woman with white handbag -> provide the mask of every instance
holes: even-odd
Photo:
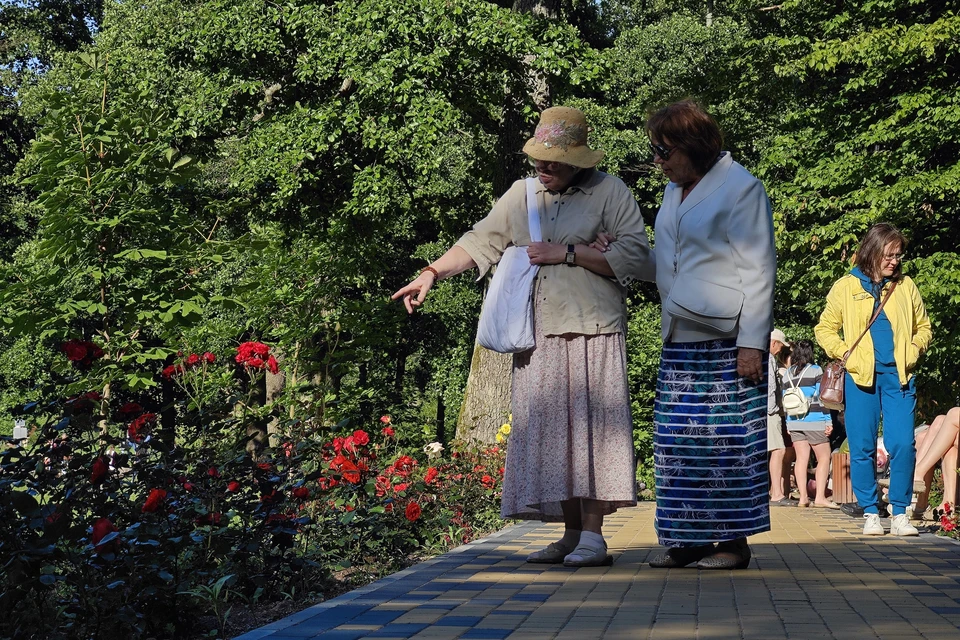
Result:
[[[633,436],[625,356],[626,287],[636,279],[653,280],[653,267],[640,210],[632,193],[621,180],[594,168],[604,154],[587,146],[588,125],[582,111],[556,106],[543,112],[534,135],[523,148],[535,167],[536,179],[518,180],[480,222],[412,282],[395,293],[410,313],[423,303],[434,282],[476,267],[480,278],[511,249],[525,273],[496,278],[491,288],[520,291],[514,301],[497,308],[488,293],[479,334],[480,342],[503,352],[513,352],[512,430],[507,451],[501,512],[503,517],[565,522],[564,537],[528,557],[528,562],[589,566],[611,563],[601,529],[604,516],[636,503]],[[605,233],[617,238],[600,250],[589,246]]]

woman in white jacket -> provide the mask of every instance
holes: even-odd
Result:
[[[669,179],[655,225],[656,279],[662,302],[662,333],[664,341],[655,402],[656,529],[666,551],[649,562],[654,567],[682,567],[696,562],[699,569],[746,569],[751,557],[747,536],[770,530],[766,462],[766,355],[771,330],[776,263],[771,208],[762,184],[722,149],[722,136],[714,119],[694,102],[686,101],[666,106],[648,119],[647,130],[655,162]]]

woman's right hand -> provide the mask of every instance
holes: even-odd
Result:
[[[588,245],[588,246],[601,252],[606,252],[609,248],[609,244],[616,240],[615,237],[605,232],[599,232],[596,239]]]
[[[407,285],[399,290],[391,296],[391,300],[396,300],[402,297],[403,303],[409,314],[413,313],[415,309],[423,304],[427,294],[432,287],[436,280],[436,276],[430,271],[424,271],[415,279]]]

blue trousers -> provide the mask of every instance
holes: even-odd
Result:
[[[914,378],[905,386],[901,386],[897,372],[877,372],[873,387],[867,388],[856,385],[848,372],[845,378],[845,421],[850,452],[852,488],[860,506],[868,513],[878,514],[878,489],[876,479],[876,456],[879,425],[882,417],[884,445],[890,456],[890,475],[889,498],[893,515],[904,514],[911,501],[915,460],[914,415],[916,402]]]

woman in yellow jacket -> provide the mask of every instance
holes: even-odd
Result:
[[[895,282],[897,286],[874,323],[848,358],[844,389],[846,426],[851,456],[851,478],[854,492],[866,518],[863,533],[867,535],[884,535],[878,513],[878,496],[874,462],[880,421],[882,416],[884,444],[890,455],[890,480],[889,495],[892,508],[891,533],[895,535],[918,535],[917,529],[910,524],[906,511],[911,501],[915,458],[914,437],[915,381],[912,373],[920,356],[927,348],[932,336],[931,325],[916,285],[900,271],[907,240],[895,226],[881,222],[870,228],[862,240],[851,272],[838,280],[828,293],[826,306],[815,329],[816,339],[830,358],[842,358],[861,334],[883,298]]]

